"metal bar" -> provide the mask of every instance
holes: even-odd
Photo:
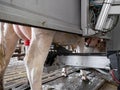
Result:
[[[109,14],[113,15],[120,14],[120,5],[116,5],[118,6],[111,6],[110,11],[109,9]]]
[[[105,23],[108,16],[111,5],[112,4],[114,0],[105,0],[105,1],[102,8],[101,12],[97,21],[97,23],[95,27],[96,30],[103,31],[103,28]]]
[[[110,69],[109,65],[110,63],[109,59],[105,56],[80,56],[76,55],[72,56],[68,55],[69,56],[58,56],[57,58],[61,64],[66,65],[79,67],[84,68],[95,68],[108,69],[109,70]]]
[[[87,29],[88,25],[88,18],[89,4],[89,0],[81,0],[81,29],[83,30],[83,34]]]
[[[113,4],[120,4],[120,0],[114,0]]]
[[[94,0],[93,2],[98,5],[102,5],[104,2],[104,0]],[[118,4],[116,5],[120,4],[120,0],[114,0],[112,4],[113,5],[115,5]]]

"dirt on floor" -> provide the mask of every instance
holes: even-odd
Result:
[[[98,90],[117,90],[117,86],[114,85],[106,82],[103,86],[100,86],[102,87]]]
[[[66,77],[62,77],[50,82],[43,84],[43,90],[117,90],[117,86],[114,85],[110,83],[106,82],[106,80],[105,79],[100,77],[102,75],[98,76],[96,75],[99,73],[95,73],[90,71],[86,71],[88,80],[84,81],[82,80],[79,72],[76,72],[71,74]],[[23,61],[15,61],[17,62],[11,61],[6,71],[5,78],[4,76],[5,82],[5,87],[7,88],[16,87],[20,82],[20,84],[23,83],[23,85],[25,85],[24,83],[28,82],[27,81],[26,73]],[[13,89],[16,90],[30,90],[28,89]],[[108,77],[107,75],[108,79],[111,79]],[[9,89],[4,89],[7,90]]]

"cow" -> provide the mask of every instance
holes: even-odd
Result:
[[[19,38],[18,37],[13,30],[13,28],[11,24],[8,24],[0,23],[0,90],[3,90],[3,78],[5,71],[6,68],[9,63],[9,61],[15,49],[15,47]]]
[[[17,43],[20,38],[24,40],[24,41],[29,40],[30,40],[30,45],[28,49],[27,50],[24,60],[26,69],[29,82],[30,82],[31,90],[42,90],[42,75],[44,64],[45,61],[49,51],[50,46],[52,42],[57,43],[60,45],[72,45],[73,48],[77,47],[75,46],[80,46],[80,52],[84,52],[83,47],[84,49],[84,38],[78,35],[65,33],[64,32],[52,31],[45,29],[38,28],[25,26],[14,24],[6,23],[2,23],[1,21],[0,26],[0,90],[3,90],[3,78],[6,68],[9,63],[11,57],[15,49]]]

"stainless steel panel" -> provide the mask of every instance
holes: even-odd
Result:
[[[110,69],[109,65],[110,63],[109,59],[105,56],[58,56],[57,59],[63,64],[67,65],[76,66],[84,68],[99,68],[106,69]]]
[[[52,29],[63,31],[71,32],[80,34],[82,33],[80,29],[80,0],[0,0],[0,19],[15,22],[19,22],[19,23],[31,25],[41,27]]]

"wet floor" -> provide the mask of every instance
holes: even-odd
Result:
[[[75,72],[77,73],[74,73],[70,75],[66,78],[65,77],[63,78],[58,79],[54,81],[48,83],[44,85],[43,86],[43,90],[117,90],[117,87],[114,85],[105,81],[105,80],[97,76],[93,73],[89,73],[89,71],[87,76],[89,80],[85,81],[82,80],[79,74],[80,73]]]
[[[85,81],[82,80],[79,72],[76,72],[71,74],[67,77],[65,77],[59,78],[53,81],[43,84],[43,90],[117,90],[117,87],[114,85],[105,81],[106,80],[100,77],[95,73],[90,71],[86,71],[88,79],[89,80]],[[27,83],[27,79],[25,70],[24,63],[21,61],[17,61],[15,62],[11,62],[8,69],[7,70],[5,76],[6,81],[5,84],[6,86],[4,87],[9,87],[11,84],[11,88],[13,86],[14,88],[16,84],[17,86],[17,83],[21,81],[23,84],[24,86],[24,84],[29,85],[25,83]],[[16,90],[26,90],[24,89],[13,89]]]

